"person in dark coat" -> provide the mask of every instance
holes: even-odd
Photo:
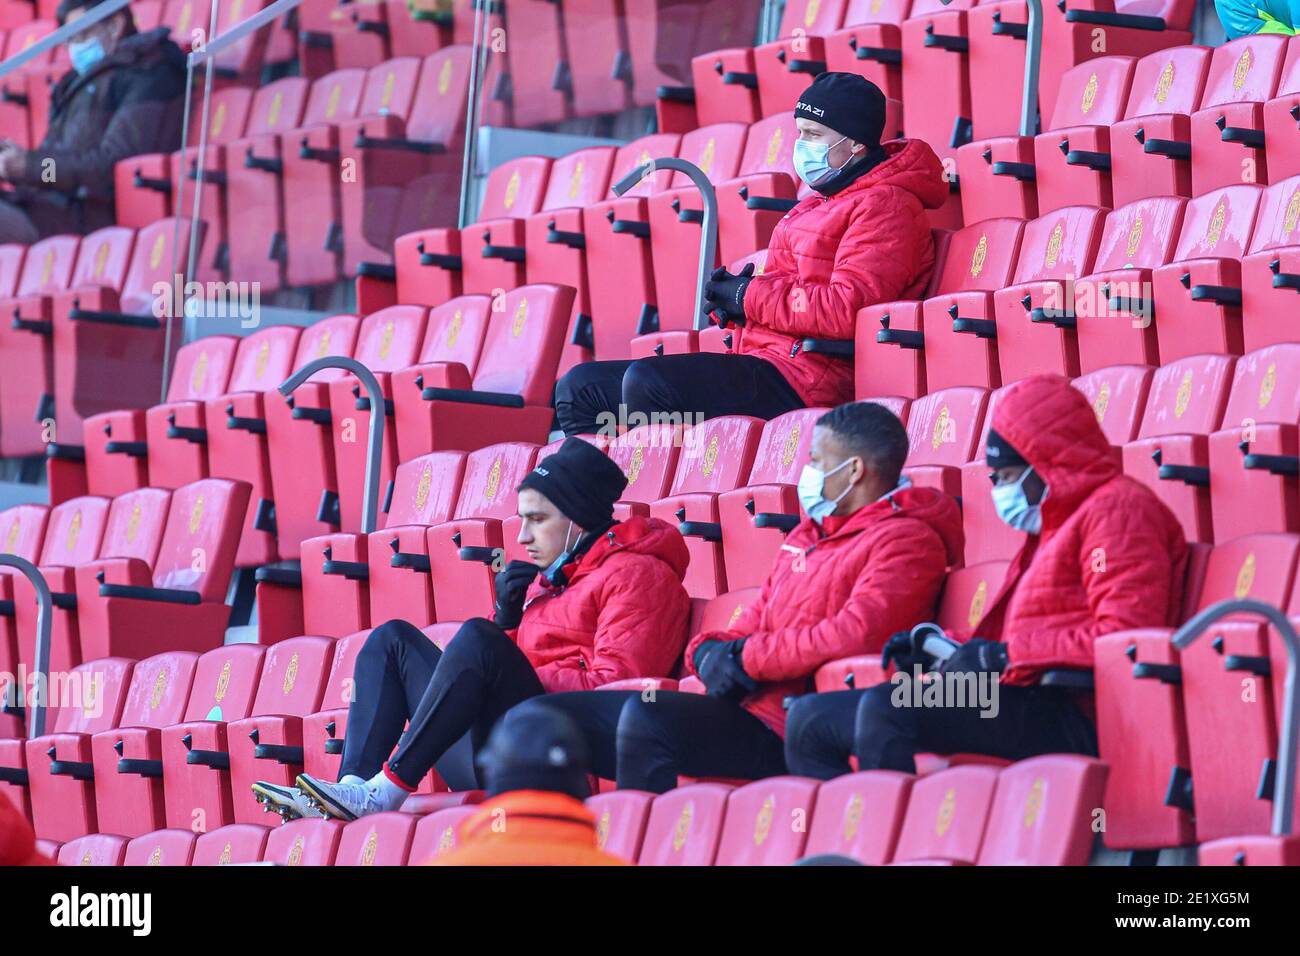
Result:
[[[0,139],[0,181],[16,187],[0,201],[0,242],[30,242],[59,233],[86,233],[114,223],[114,165],[120,160],[145,153],[168,152],[180,148],[185,88],[185,56],[164,27],[142,33],[137,31],[129,9],[123,9],[82,32],[67,43],[73,67],[53,88],[48,128],[39,146],[26,150],[8,138]],[[64,0],[57,13],[60,24],[73,24],[103,0]]]

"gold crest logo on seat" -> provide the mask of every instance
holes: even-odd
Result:
[[[1253,58],[1250,49],[1245,48],[1238,60],[1234,70],[1233,79],[1233,87],[1234,91],[1240,91],[1246,82],[1249,73],[1253,65]]]
[[[941,444],[955,442],[954,424],[951,418],[949,407],[945,404],[936,418],[932,434],[932,448],[937,449]]]
[[[454,348],[457,341],[463,325],[463,315],[462,310],[457,309],[454,314],[448,328],[446,343],[448,349]]]
[[[201,495],[196,498],[189,517],[188,526],[189,533],[192,535],[197,533],[200,527],[204,510],[204,497]]]
[[[277,90],[268,109],[267,118],[267,126],[272,129],[277,126],[283,104],[283,93]]]
[[[1287,206],[1284,219],[1284,235],[1289,237],[1291,233],[1295,231],[1300,222],[1300,187],[1297,188]]]
[[[226,842],[219,856],[218,865],[228,865],[231,863],[232,855],[232,845],[230,842]]]
[[[328,99],[326,109],[326,119],[332,119],[336,115],[341,99],[341,84],[336,83],[331,90]]]
[[[254,378],[260,380],[265,373],[268,366],[270,354],[270,346],[269,341],[264,341],[259,348],[255,363]]]
[[[493,463],[489,472],[484,492],[485,498],[489,501],[494,500],[499,489],[500,482],[502,471],[502,460],[499,456]]]
[[[1256,558],[1254,552],[1249,552],[1243,562],[1238,573],[1233,594],[1237,600],[1245,599],[1249,594],[1253,585],[1256,573]]]
[[[715,466],[718,456],[719,441],[717,435],[711,437],[703,458],[702,474],[706,477],[711,476]]]
[[[982,618],[987,604],[988,588],[987,581],[981,579],[972,597],[968,610],[968,622],[971,627],[975,627]]]
[[[455,827],[450,825],[444,829],[439,842],[436,853],[441,854],[453,849],[455,845]]]
[[[106,265],[110,250],[109,243],[106,241],[100,244],[96,253],[94,272],[94,277],[101,278]]]
[[[1045,781],[1040,777],[1035,779],[1027,795],[1023,815],[1023,823],[1026,828],[1034,827],[1044,802]]]
[[[627,478],[629,487],[635,483],[639,477],[644,464],[644,446],[639,444],[634,449],[627,471]]]
[[[1047,268],[1053,268],[1057,265],[1063,244],[1063,222],[1058,222],[1053,229],[1045,249],[1044,263]]]
[[[516,338],[520,336],[524,328],[528,313],[528,304],[526,298],[521,298],[514,315],[512,326],[512,336]]]
[[[710,137],[708,140],[697,164],[701,170],[706,176],[710,173],[712,164],[715,158],[716,144],[714,137]]]
[[[210,127],[209,135],[212,137],[218,136],[224,124],[226,113],[226,104],[222,102],[217,105]]]
[[[1277,376],[1277,368],[1276,363],[1270,363],[1261,382],[1257,402],[1260,409],[1265,408],[1270,402],[1275,392]]]
[[[854,793],[851,798],[846,808],[843,822],[842,835],[843,842],[849,843],[854,839],[859,828],[863,809],[863,799],[860,793]]]
[[[298,836],[295,840],[288,856],[287,865],[292,866],[297,866],[301,865],[302,858],[304,849],[302,836]]]
[[[611,813],[607,808],[602,814],[597,824],[596,831],[596,841],[598,849],[604,849],[609,836],[611,823]]]
[[[204,350],[196,361],[191,379],[191,391],[194,393],[200,392],[206,379],[209,363],[208,353]]]
[[[362,851],[360,865],[365,866],[373,866],[377,850],[377,843],[378,839],[376,830],[373,827],[369,832]]]
[[[808,0],[804,16],[804,24],[805,28],[811,28],[817,17],[820,5],[820,0]]]
[[[568,194],[571,200],[577,200],[583,182],[585,170],[585,163],[580,159],[576,164],[571,176]]]
[[[214,695],[214,703],[220,703],[227,694],[231,678],[232,665],[232,661],[227,659],[224,663],[216,684]]]
[[[71,551],[75,549],[76,544],[82,524],[82,515],[80,509],[77,509],[74,514],[69,524],[65,542],[66,550]]]
[[[133,543],[138,533],[141,519],[141,505],[138,503],[134,505],[127,525],[125,536],[127,543]]]
[[[318,342],[316,353],[317,358],[325,357],[328,353],[330,347],[331,335],[331,330],[328,329],[323,331]]]
[[[440,96],[446,94],[449,88],[452,74],[452,63],[450,59],[445,59],[439,72],[437,84],[437,91]]]
[[[1126,255],[1130,258],[1136,254],[1140,246],[1143,237],[1144,227],[1143,221],[1141,216],[1136,216],[1129,233],[1126,245]]]
[[[503,203],[504,208],[508,210],[511,209],[517,197],[521,184],[520,172],[516,169],[512,173],[511,177],[508,181]]]
[[[166,245],[166,238],[164,233],[160,232],[156,238],[150,254],[150,269],[154,270],[158,268],[162,260]]]
[[[1154,95],[1155,102],[1162,105],[1167,99],[1173,83],[1175,74],[1175,63],[1171,60],[1165,64],[1157,80]]]
[[[156,710],[161,703],[166,691],[168,680],[168,673],[166,669],[160,669],[155,679],[150,698],[150,706],[151,710]]]
[[[161,865],[162,851],[161,845],[156,845],[152,852],[147,865],[152,866],[157,866]]]
[[[675,825],[672,843],[674,852],[680,852],[689,837],[692,824],[694,809],[692,801],[688,801],[683,807],[682,811]]]
[[[988,244],[987,235],[985,234],[980,237],[973,253],[970,268],[970,273],[972,277],[978,277],[983,269],[986,261],[988,250]]]
[[[415,506],[417,511],[423,511],[427,503],[431,487],[432,477],[432,465],[426,465],[417,484],[415,499]]]
[[[1081,103],[1081,112],[1085,115],[1089,113],[1095,102],[1096,95],[1098,91],[1099,83],[1097,74],[1094,72],[1090,76],[1083,91]]]
[[[943,837],[950,828],[955,815],[955,790],[950,788],[946,793],[938,809],[935,826],[935,835]]]
[[[49,283],[51,276],[55,255],[54,251],[51,247],[46,252],[43,262],[40,283],[43,286]]]
[[[761,846],[766,840],[770,834],[773,820],[775,801],[774,796],[769,796],[761,806],[756,817],[753,839],[755,846]]]
[[[383,331],[379,348],[378,355],[381,360],[387,360],[390,354],[395,332],[395,327],[394,322],[390,320],[386,324]]]
[[[783,132],[781,128],[777,126],[773,131],[768,143],[766,157],[766,164],[769,168],[775,165],[780,155],[780,150],[783,137]]]
[[[383,89],[381,94],[380,111],[387,110],[391,102],[395,88],[395,84],[396,76],[394,71],[389,71],[386,77]]]
[[[1181,418],[1189,406],[1192,393],[1192,371],[1186,371],[1177,391],[1175,398],[1174,413],[1176,418]]]
[[[81,860],[79,865],[84,866],[89,866],[93,865],[92,854],[91,850],[87,850]]]
[[[730,616],[728,623],[728,628],[732,627],[740,617],[744,610],[744,605],[737,605]]]
[[[1099,425],[1103,423],[1108,409],[1108,405],[1111,395],[1111,390],[1108,383],[1103,382],[1093,403],[1093,410]]]
[[[286,696],[292,692],[295,684],[299,669],[299,654],[295,652],[292,656],[286,668],[282,684],[282,694]]]
[[[1206,240],[1209,247],[1213,248],[1220,240],[1227,219],[1226,200],[1221,200],[1214,213],[1207,229]]]
[[[797,451],[800,438],[800,428],[797,424],[792,426],[786,437],[782,450],[781,461],[783,467],[789,467],[793,462]]]

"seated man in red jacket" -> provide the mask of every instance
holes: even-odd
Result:
[[[511,562],[496,577],[495,621],[477,618],[466,621],[442,652],[414,625],[397,619],[375,628],[358,656],[338,783],[302,774],[293,788],[258,781],[253,792],[286,816],[326,814],[343,820],[398,808],[435,765],[452,789],[475,789],[479,784],[462,748],[479,751],[496,721],[519,701],[548,692],[586,689],[624,678],[669,675],[684,645],[691,603],[681,583],[690,556],[678,529],[654,517],[613,521],[613,506],[627,485],[626,475],[606,454],[582,439],[572,437],[524,478],[519,489],[520,541],[532,560]]]
[[[750,264],[736,276],[719,267],[706,288],[710,311],[723,325],[738,324],[736,354],[702,353],[666,355],[649,359],[590,362],[573,367],[555,386],[555,406],[559,427],[568,435],[599,432],[608,423],[636,413],[710,417],[743,414],[769,419],[799,407],[834,406],[853,398],[852,360],[802,348],[805,338],[852,340],[856,311],[868,305],[922,295],[936,259],[926,209],[941,206],[949,193],[938,158],[926,143],[917,139],[880,142],[885,120],[885,96],[876,86],[859,75],[833,72],[820,74],[795,105],[794,163],[800,177],[814,192],[785,214],[771,235],[764,273],[756,277]],[[675,316],[672,328],[694,327],[690,317]]]
[[[915,772],[915,752],[978,753],[1016,760],[1054,751],[1095,755],[1097,745],[1089,692],[1038,683],[1047,670],[1091,672],[1094,639],[1123,629],[1174,625],[1180,610],[1187,551],[1183,533],[1173,514],[1146,486],[1122,474],[1088,402],[1065,378],[1040,374],[1011,385],[997,403],[986,451],[995,506],[1002,520],[1027,535],[997,595],[971,633],[939,667],[938,680],[981,678],[994,687],[996,706],[980,707],[971,693],[958,703],[938,697],[939,706],[919,706],[909,677],[930,663],[906,633],[895,636],[885,648],[901,673],[890,682],[864,690],[816,694],[794,700],[789,715],[785,757],[792,773],[827,779],[848,771],[851,752],[861,768]]]
[[[705,684],[707,695],[666,691],[611,691],[554,695],[520,707],[544,706],[565,711],[587,736],[594,772],[627,788],[662,793],[676,786],[678,776],[757,778],[786,773],[782,747],[785,697],[808,691],[814,671],[829,660],[881,650],[889,635],[931,617],[946,569],[963,551],[961,520],[955,500],[935,489],[913,488],[899,477],[908,451],[908,436],[900,421],[884,406],[861,402],[842,405],[821,416],[814,430],[810,461],[799,480],[799,496],[807,517],[791,531],[757,599],[726,631],[701,632],[687,645],[686,667]]]

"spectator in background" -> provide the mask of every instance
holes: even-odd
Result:
[[[1271,34],[1294,36],[1300,28],[1300,0],[1215,0],[1215,6],[1229,40],[1256,34]]]
[[[879,404],[859,402],[840,406],[822,415],[814,429],[810,460],[799,481],[799,498],[807,517],[790,532],[757,598],[726,631],[701,632],[686,647],[687,669],[704,683],[707,695],[680,692],[606,691],[550,695],[535,704],[565,711],[582,730],[592,753],[594,772],[627,788],[662,793],[676,786],[678,776],[759,778],[783,773],[784,698],[808,691],[820,665],[850,655],[879,652],[890,635],[931,617],[948,567],[963,551],[961,516],[955,500],[936,489],[911,487],[900,475],[910,444],[904,427],[894,414]]]
[[[168,152],[180,148],[185,82],[185,58],[164,27],[139,34],[129,9],[124,8],[72,38],[67,46],[73,67],[53,88],[48,127],[41,144],[29,151],[8,138],[0,139],[0,182],[12,184],[13,191],[0,194],[0,241],[30,243],[58,233],[86,233],[114,223],[114,165],[120,160],[143,153]],[[59,24],[72,24],[104,0],[64,0],[58,9]]]
[[[581,802],[589,795],[589,756],[580,732],[564,714],[541,706],[524,713],[509,712],[498,722],[478,762],[484,776],[488,800],[460,825],[457,847],[426,862],[431,866],[619,866],[628,863],[598,848],[596,818]]]
[[[614,522],[612,508],[627,485],[626,475],[605,453],[580,438],[571,438],[526,476],[519,487],[520,536],[532,560],[510,562],[496,577],[495,618],[467,620],[442,652],[415,626],[402,620],[385,623],[371,633],[359,654],[338,783],[299,774],[297,788],[257,782],[253,792],[288,816],[330,816],[344,820],[398,808],[435,765],[454,790],[474,789],[479,783],[459,752],[443,759],[466,734],[474,751],[482,746],[495,722],[516,703],[547,692],[588,689],[628,677],[667,676],[681,656],[691,604],[681,583],[690,557],[679,530],[659,519],[639,517]]]
[[[982,676],[997,683],[997,710],[968,706],[895,706],[895,683],[883,683],[869,689],[818,694],[798,698],[790,709],[785,751],[790,772],[825,779],[847,772],[851,753],[861,768],[915,772],[915,752],[978,753],[1016,760],[1054,751],[1096,755],[1097,740],[1090,692],[1038,684],[1045,670],[1076,670],[1090,676],[1095,638],[1121,630],[1175,625],[1180,612],[1187,553],[1183,532],[1174,516],[1146,485],[1122,474],[1088,400],[1063,377],[1039,374],[1009,386],[995,407],[986,452],[995,507],[1003,521],[1028,536],[1009,566],[1003,585],[977,625],[939,669],[945,674]],[[904,633],[890,639],[885,652],[905,675],[927,662]]]
[[[592,362],[576,366],[556,383],[555,401],[558,424],[567,435],[597,432],[603,412],[617,416],[620,403],[631,413],[665,412],[713,417],[740,413],[769,419],[804,406],[835,406],[853,397],[852,360],[802,349],[805,337],[852,340],[856,313],[863,306],[922,295],[934,267],[934,247],[925,209],[940,207],[949,194],[938,158],[923,140],[898,140],[881,144],[887,99],[873,83],[855,74],[830,72],[819,75],[796,103],[794,161],[799,176],[814,192],[786,214],[771,235],[764,274],[755,276],[751,265],[735,275],[717,268],[706,290],[711,313],[723,324],[739,325],[737,354],[697,353],[659,356],[651,359]]]

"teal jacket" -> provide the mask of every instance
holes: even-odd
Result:
[[[1216,9],[1230,41],[1243,36],[1263,33],[1289,35],[1295,35],[1300,27],[1300,0],[1215,0]]]

